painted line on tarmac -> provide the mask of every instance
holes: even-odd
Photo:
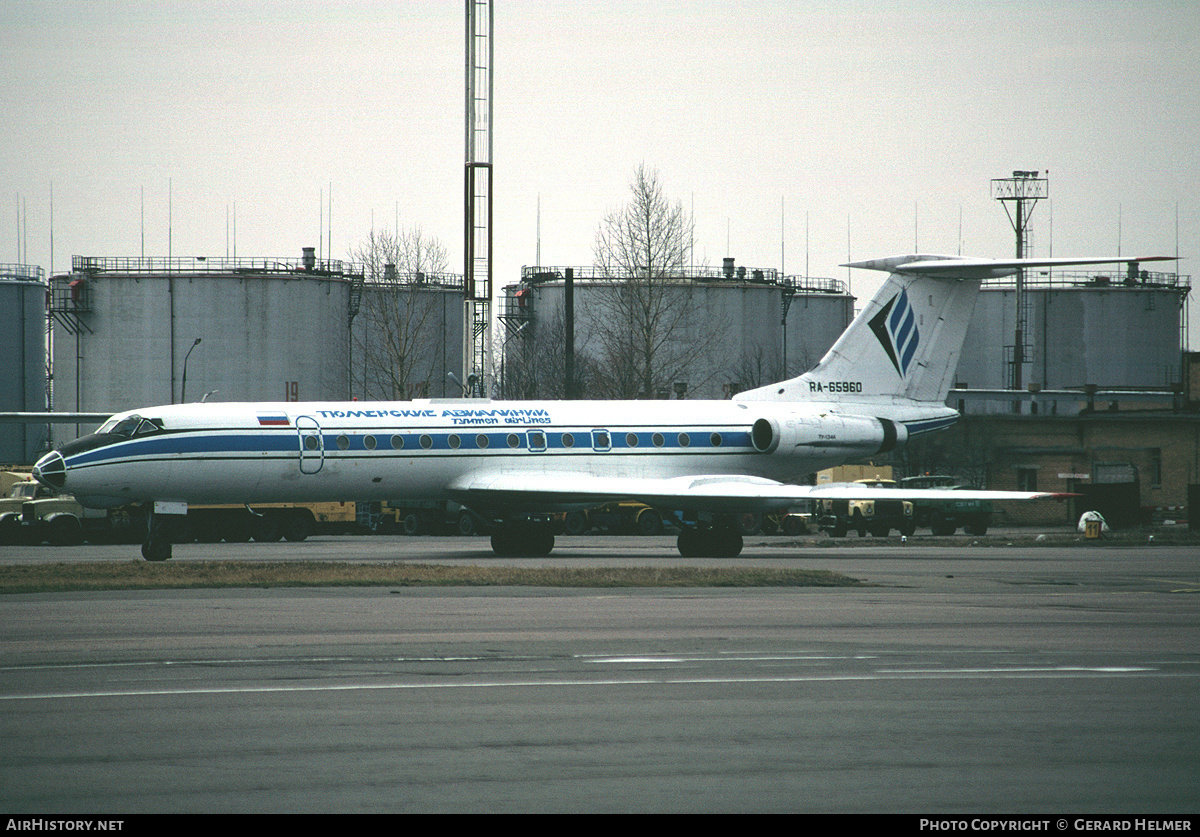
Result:
[[[322,692],[457,689],[536,688],[701,685],[731,685],[918,680],[981,679],[1061,679],[1082,677],[1135,676],[1160,673],[1158,669],[1138,667],[1049,667],[1045,668],[883,671],[857,675],[803,675],[764,677],[632,678],[468,681],[464,682],[333,683],[150,689],[106,690],[0,695],[0,701],[17,701],[151,697],[178,697],[211,695],[309,693]]]

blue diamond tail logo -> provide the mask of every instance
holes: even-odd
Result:
[[[919,345],[920,337],[915,315],[907,296],[906,289],[891,299],[871,320],[869,325],[900,376],[905,377]]]

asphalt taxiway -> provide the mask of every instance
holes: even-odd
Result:
[[[9,813],[500,811],[800,811],[941,813],[1197,813],[1200,766],[1200,562],[1193,547],[969,545],[789,545],[784,539],[750,539],[738,563],[829,569],[872,583],[859,588],[566,590],[539,588],[253,589],[9,595],[0,597],[0,808]],[[221,558],[495,562],[483,539],[316,538],[301,544],[177,545],[174,560]],[[680,565],[671,538],[565,538],[547,562]],[[134,560],[136,546],[0,548],[0,560]]]

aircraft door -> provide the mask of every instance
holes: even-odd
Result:
[[[309,416],[298,416],[295,421],[299,439],[299,464],[301,472],[305,474],[315,474],[320,471],[323,465],[324,455],[323,439],[320,426],[316,420]]]

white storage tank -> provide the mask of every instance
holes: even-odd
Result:
[[[694,269],[663,283],[660,292],[670,301],[661,310],[662,323],[655,397],[727,399],[738,392],[800,374],[819,360],[853,318],[853,299],[838,280],[780,276],[776,270],[736,268],[730,258],[720,270]],[[504,357],[505,397],[562,397],[554,381],[561,377],[562,331],[564,319],[566,267],[525,267],[521,284],[505,288],[500,319],[505,324],[498,353]],[[571,267],[575,282],[575,345],[580,367],[589,362],[603,374],[605,365],[619,362],[623,331],[614,326],[623,284],[594,267]],[[582,397],[605,397],[607,393],[585,390]]]
[[[46,283],[43,268],[21,264],[0,264],[0,396],[0,412],[42,412],[46,410],[47,394],[46,379]],[[0,423],[0,465],[20,465],[32,463],[38,454],[48,448],[48,433],[46,424]]]
[[[1068,273],[1026,279],[1027,314],[1026,357],[1021,382],[1043,390],[1082,389],[1088,384],[1103,389],[1164,389],[1181,385],[1183,309],[1189,289],[1187,276],[1143,272],[1135,276]],[[985,284],[978,298],[955,380],[970,389],[1005,389],[1011,384],[1017,297],[1012,279]],[[1011,406],[999,401],[993,409],[1006,412]],[[971,401],[968,408],[976,412],[980,402]]]
[[[405,400],[415,398],[462,398],[462,390],[449,376],[461,377],[463,345],[464,304],[462,275],[453,274],[397,273],[393,265],[385,265],[383,275],[376,277],[368,276],[361,286],[361,296],[353,323],[351,353],[351,383],[353,395],[364,400]]]
[[[54,325],[54,406],[57,411],[102,412],[184,401],[258,401],[342,399],[349,397],[349,306],[354,274],[336,260],[319,263],[280,259],[134,259],[74,257],[72,273],[53,277],[51,307]],[[74,425],[62,432],[73,437]]]

